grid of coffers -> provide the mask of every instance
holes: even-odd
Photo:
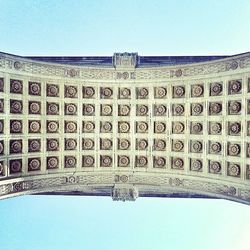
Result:
[[[147,84],[139,83],[135,84],[111,83],[62,83],[38,81],[33,81],[10,77],[9,81],[0,77],[0,173],[2,177],[24,174],[28,172],[36,173],[40,172],[76,168],[90,171],[114,168],[119,169],[135,168],[139,171],[147,169],[158,171],[166,170],[197,173],[222,174],[226,176],[249,179],[250,171],[248,160],[250,156],[250,139],[248,143],[250,132],[250,123],[247,119],[250,112],[249,80],[240,77],[227,80],[190,82],[166,82]]]

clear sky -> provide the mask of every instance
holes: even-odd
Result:
[[[110,56],[115,52],[137,52],[141,55],[217,55],[241,53],[250,51],[250,0],[227,1],[217,0],[204,1],[184,0],[169,1],[165,0],[144,1],[72,0],[65,1],[53,0],[28,0],[0,0],[0,51],[22,55],[106,55]],[[114,249],[141,250],[250,250],[250,207],[233,202],[220,200],[178,199],[141,198],[134,202],[113,202],[110,197],[25,196],[0,201],[0,250],[50,250],[78,249],[109,250]]]

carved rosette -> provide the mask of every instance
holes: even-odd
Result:
[[[88,87],[90,86],[86,87],[84,85],[83,90],[83,98],[95,98],[95,89],[92,87]]]
[[[65,150],[75,150],[77,146],[77,141],[78,140],[74,139],[68,138],[70,139],[65,139]]]
[[[191,163],[190,170],[193,171],[201,171],[202,169],[203,164],[201,160],[197,159],[191,159]]]
[[[41,121],[39,120],[29,120],[29,133],[40,133],[41,131]]]
[[[210,86],[210,96],[218,96],[222,95],[223,87],[223,86],[222,82],[213,82],[215,83],[211,83]]]
[[[195,103],[191,104],[191,114],[195,116],[202,115],[203,111],[203,104],[199,103]]]
[[[229,94],[240,94],[242,89],[242,81],[240,80],[233,80],[229,81],[229,87],[228,91],[229,89]]]
[[[77,105],[73,103],[65,103],[65,109],[64,107],[65,115],[77,115]]]
[[[222,147],[221,143],[217,142],[210,142],[210,146],[209,150],[210,154],[220,154],[221,152]]]
[[[4,78],[0,78],[0,92],[4,92]]]
[[[203,148],[202,143],[203,142],[197,141],[191,141],[191,152],[196,153],[201,153]]]
[[[54,84],[47,84],[47,96],[52,97],[58,97],[59,95],[59,86]]]
[[[138,105],[137,104],[136,109],[137,116],[147,116],[148,114],[148,106],[146,105]]]
[[[22,121],[20,120],[10,120],[10,132],[13,133],[22,133],[23,126],[22,125]]]
[[[129,116],[130,115],[130,111],[131,109],[129,105],[119,105],[118,108],[118,112],[119,116]]]
[[[148,140],[146,139],[137,139],[136,142],[136,149],[139,150],[146,150],[148,147]]]
[[[217,161],[209,161],[209,172],[212,173],[216,174],[221,173],[221,163]]]
[[[77,131],[77,122],[71,121],[65,121],[64,126],[65,133],[76,133]]]
[[[4,153],[4,142],[2,139],[0,142],[0,155],[3,155]]]
[[[82,145],[83,150],[93,150],[94,148],[94,140],[89,138],[83,138]]]
[[[146,156],[136,156],[136,161],[135,159],[136,163],[136,167],[147,167],[148,163],[148,160]]]
[[[20,159],[16,159],[14,160],[10,160],[9,162],[10,170],[10,174],[13,174],[22,172],[22,160]]]
[[[95,124],[93,122],[89,121],[83,121],[83,132],[86,133],[93,133],[95,129]]]
[[[182,104],[173,104],[172,107],[173,112],[173,116],[180,116],[184,115],[184,110],[185,112],[184,105]]]
[[[141,88],[137,88],[137,98],[140,99],[147,99],[149,94],[148,88],[143,87]]]
[[[194,97],[202,97],[204,92],[204,87],[205,86],[201,85],[197,84],[199,85],[193,85],[191,88],[191,96]]]
[[[107,155],[101,155],[100,158],[100,167],[111,167],[112,165],[112,157]]]
[[[94,167],[95,161],[94,157],[90,155],[84,155],[82,158],[82,166],[85,167]]]
[[[121,150],[128,150],[130,147],[130,141],[127,139],[118,139],[118,149]]]
[[[22,140],[10,140],[10,153],[13,154],[22,153],[22,149],[23,145],[22,144]]]
[[[47,133],[58,133],[59,127],[59,121],[47,121]]]
[[[222,103],[215,102],[211,102],[210,104],[209,102],[209,111],[210,115],[219,115],[221,113],[222,109]]]
[[[2,134],[4,130],[4,120],[0,120],[0,134]]]
[[[175,134],[180,134],[184,132],[184,127],[185,129],[184,123],[180,122],[173,122],[172,125],[172,133]]]
[[[198,122],[192,122],[191,125],[191,133],[194,134],[201,134],[203,131],[203,127],[202,123]]]
[[[65,97],[70,98],[77,98],[77,95],[78,91],[76,86],[65,86]]]
[[[157,99],[161,99],[166,98],[167,94],[167,88],[165,87],[155,87],[154,90],[154,97]]]
[[[113,110],[112,105],[108,105],[104,104],[106,105],[101,105],[101,115],[104,116],[112,116],[112,114]]]
[[[165,133],[166,129],[166,124],[163,122],[154,122],[154,132],[157,133]]]
[[[228,148],[228,155],[233,156],[239,156],[241,151],[240,145],[238,144],[233,143],[229,143]]]
[[[0,99],[0,113],[4,113],[4,99]]]
[[[31,152],[39,152],[41,148],[41,140],[39,139],[29,139],[28,142],[28,151]]]
[[[39,102],[33,101],[29,101],[29,114],[41,114],[41,103]]]
[[[41,94],[41,83],[35,82],[29,82],[29,95],[35,95],[40,96]]]
[[[51,156],[53,157],[47,157],[47,169],[57,169],[59,166],[59,158],[55,156]]]
[[[100,132],[105,133],[112,133],[112,131],[113,127],[111,122],[108,122],[104,121],[100,123]]]
[[[100,149],[103,150],[111,150],[112,148],[112,146],[113,144],[111,139],[104,138],[106,139],[102,138],[104,139],[100,139]]]
[[[29,158],[28,161],[28,171],[33,171],[40,170],[41,166],[41,162],[40,158]]]
[[[119,156],[118,157],[118,166],[121,167],[128,167],[130,163],[130,159],[129,156],[121,155]]]
[[[112,99],[113,97],[113,89],[111,88],[105,87],[101,87],[100,91],[101,97],[101,98],[106,99]]]
[[[221,123],[215,122],[211,122],[210,125],[210,134],[215,134],[213,135],[220,134],[221,134],[222,128],[222,127]]]
[[[147,133],[148,131],[148,123],[146,122],[136,122],[136,132],[139,133]]]
[[[128,88],[119,88],[119,98],[122,99],[130,99],[131,97],[131,90]]]
[[[181,140],[173,140],[172,143],[172,150],[176,152],[183,152],[184,148],[184,142]]]
[[[10,111],[11,113],[22,114],[23,110],[23,104],[21,100],[10,100]]]
[[[57,139],[47,139],[47,151],[58,151],[59,149],[59,140]]]
[[[157,151],[164,151],[166,148],[166,141],[162,139],[154,139],[154,145],[153,149]]]
[[[95,106],[91,104],[83,104],[83,115],[88,116],[94,116],[95,114]]]
[[[154,115],[157,116],[162,116],[166,115],[167,109],[165,105],[154,105]]]
[[[183,86],[174,86],[173,89],[173,98],[181,98],[185,97],[185,87]]]
[[[240,114],[241,110],[241,102],[239,101],[229,101],[228,106],[230,116],[231,115],[236,114]]]
[[[23,82],[19,80],[17,80],[11,79],[10,82],[10,93],[21,94],[23,93]]]
[[[241,131],[241,123],[237,122],[229,122],[229,134],[232,135],[239,135]]]
[[[74,156],[65,156],[64,159],[64,167],[67,168],[72,168],[76,167],[77,161],[76,157]]]
[[[240,170],[240,165],[238,164],[233,163],[229,163],[227,167],[227,172],[229,176],[238,177],[240,177],[241,169]]]
[[[118,122],[118,129],[119,133],[129,133],[130,129],[130,124],[127,122]]]
[[[153,162],[154,160],[154,168],[164,168],[166,165],[166,158],[165,157],[155,156]]]
[[[172,157],[172,167],[173,169],[177,169],[182,170],[184,167],[184,160],[183,159],[174,157],[173,159]]]

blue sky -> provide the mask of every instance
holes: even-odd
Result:
[[[0,51],[22,55],[106,55],[110,56],[115,52],[137,52],[141,55],[213,55],[234,54],[250,51],[250,1],[213,1],[190,0],[164,1],[138,1],[126,0],[122,1],[94,0],[90,1],[28,0],[0,0]],[[25,196],[0,201],[0,250],[77,249],[92,249],[161,250],[250,250],[250,207],[245,205],[223,200],[175,199],[140,198],[135,202],[113,202],[109,197]]]

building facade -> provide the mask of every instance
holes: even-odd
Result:
[[[136,53],[116,53],[111,57],[24,57],[0,53],[0,198],[29,194],[112,195],[113,200],[134,200],[139,196],[220,198],[250,204],[250,53],[231,56],[147,57],[140,56]]]

